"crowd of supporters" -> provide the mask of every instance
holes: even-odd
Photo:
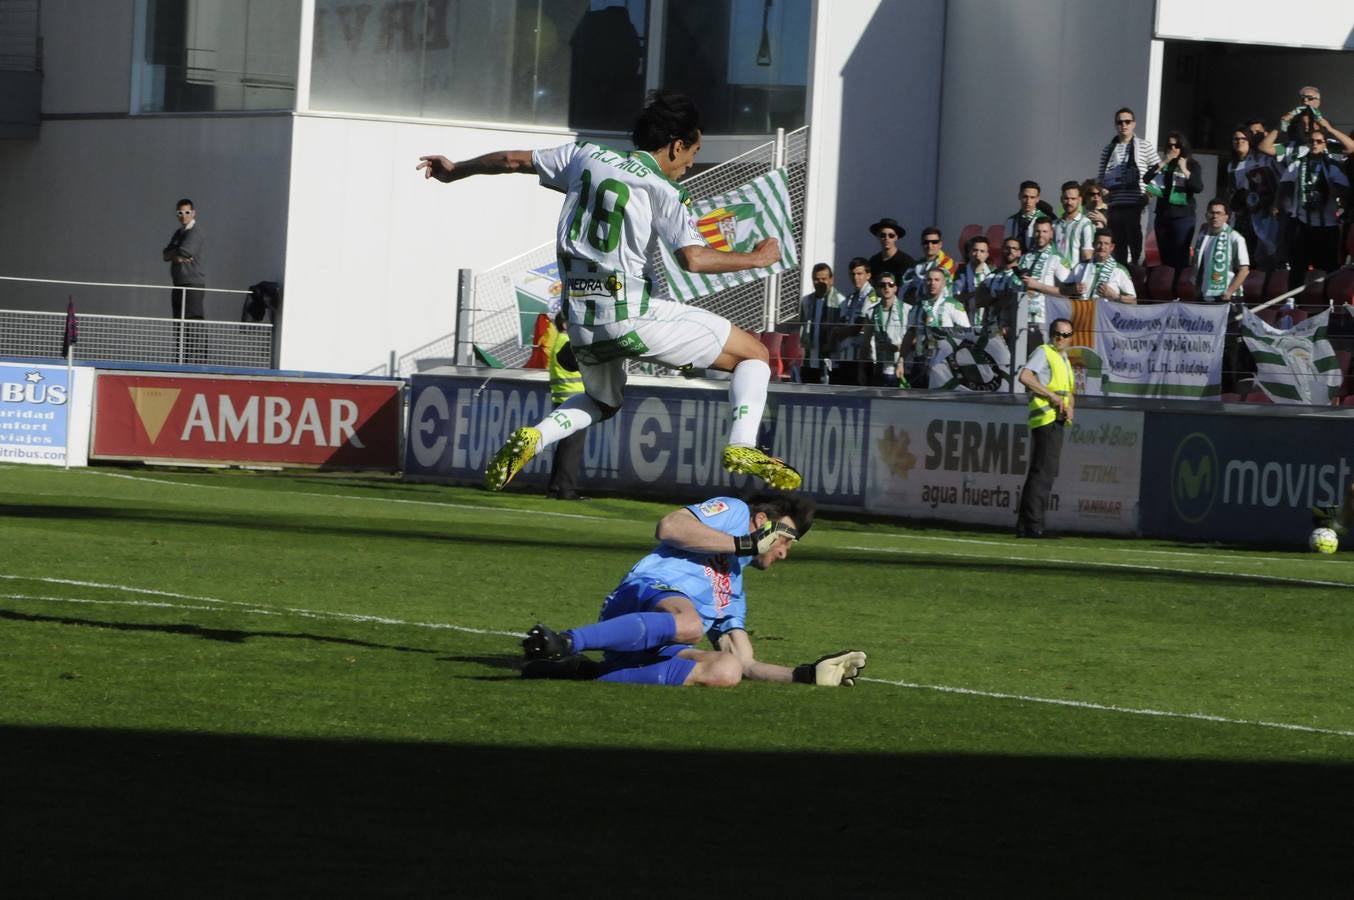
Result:
[[[971,338],[1012,338],[1023,307],[1031,348],[1043,341],[1048,295],[1120,303],[1177,298],[1205,302],[1252,302],[1312,284],[1301,299],[1326,301],[1325,276],[1340,268],[1349,252],[1354,141],[1322,115],[1320,90],[1307,85],[1299,90],[1297,104],[1271,127],[1260,119],[1238,124],[1231,134],[1231,156],[1215,190],[1206,191],[1201,171],[1182,132],[1168,132],[1159,148],[1137,135],[1135,111],[1124,107],[1114,112],[1114,136],[1100,152],[1093,178],[1067,180],[1047,199],[1041,184],[1024,180],[1017,189],[1018,209],[999,227],[968,226],[954,257],[939,227],[923,228],[916,258],[902,248],[906,229],[887,216],[869,226],[879,252],[850,258],[842,281],[826,261],[812,266],[813,291],[803,298],[796,330],[802,361],[795,372],[802,382],[906,387],[926,386],[927,366],[938,340],[961,330]],[[1144,220],[1150,208],[1152,230],[1144,238]]]

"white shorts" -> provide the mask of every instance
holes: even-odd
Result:
[[[568,329],[587,395],[600,403],[613,407],[621,405],[626,377],[625,364],[628,359],[651,361],[673,368],[707,368],[720,356],[733,328],[728,320],[709,311],[655,296],[650,299],[647,313],[617,322],[587,327],[570,322]]]

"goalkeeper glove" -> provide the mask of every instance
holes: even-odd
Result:
[[[829,686],[854,686],[857,677],[866,665],[867,657],[865,652],[857,650],[846,650],[824,656],[815,662],[794,667],[792,679],[795,683]]]
[[[773,548],[782,536],[794,542],[799,538],[797,530],[782,523],[769,520],[749,534],[734,537],[736,554],[740,556],[759,555],[768,551]]]

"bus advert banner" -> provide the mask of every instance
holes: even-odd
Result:
[[[398,470],[399,466],[401,382],[269,377],[99,372],[95,388],[93,457],[107,459],[143,459],[222,463],[246,463],[362,469]]]

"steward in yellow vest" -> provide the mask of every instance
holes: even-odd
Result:
[[[1028,425],[1031,442],[1030,462],[1020,501],[1016,532],[1017,537],[1045,538],[1045,514],[1050,504],[1052,484],[1057,476],[1065,428],[1073,419],[1075,385],[1072,369],[1065,353],[1072,343],[1073,327],[1069,320],[1060,318],[1050,324],[1050,341],[1036,348],[1020,373],[1019,380],[1029,393]]]

